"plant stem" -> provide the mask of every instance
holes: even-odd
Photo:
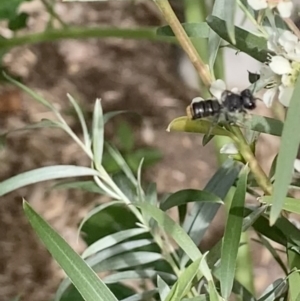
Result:
[[[209,70],[202,60],[194,46],[184,30],[170,5],[168,0],[154,0],[161,11],[164,17],[164,18],[172,29],[179,42],[189,57],[200,77],[202,81],[206,87],[210,87],[212,80]]]
[[[251,14],[245,6],[241,1],[242,0],[237,0],[239,6],[244,13],[247,18],[259,29],[266,39],[269,36],[267,32],[264,28],[264,27],[259,24]]]
[[[55,11],[53,7],[53,4],[49,4],[47,0],[41,0],[41,1],[47,10],[51,17],[57,20],[63,27],[67,27],[67,25],[60,17]]]
[[[205,21],[206,15],[207,17],[206,9],[206,5],[204,1],[202,0],[184,0],[185,21],[189,23],[196,22],[196,23]],[[192,42],[197,52],[204,61],[207,62],[208,60],[208,46],[207,39],[193,39]],[[200,77],[199,79],[198,77],[199,85],[199,90],[201,91],[202,97],[206,98],[210,96],[210,94],[208,90],[203,84]]]
[[[171,43],[178,43],[175,38],[170,37],[156,36],[156,27],[150,27],[131,29],[123,29],[107,27],[108,28],[98,27],[91,28],[77,27],[67,27],[69,28],[57,29],[53,29],[45,31],[41,33],[37,33],[16,37],[9,39],[0,39],[0,49],[9,48],[30,44],[34,44],[44,42],[55,41],[63,39],[76,39],[99,38],[117,38],[130,39],[159,41]]]
[[[248,162],[249,166],[249,167],[255,178],[258,184],[265,194],[270,195],[272,194],[273,187],[267,176],[261,167],[254,155],[251,149],[241,131],[239,127],[233,126],[228,126],[229,130],[236,135],[234,140],[238,148],[240,153],[246,162]]]

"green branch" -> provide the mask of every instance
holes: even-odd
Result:
[[[0,49],[3,49],[30,44],[34,44],[44,42],[55,41],[63,39],[76,39],[99,38],[112,38],[135,39],[157,41],[165,42],[170,43],[177,43],[176,38],[160,36],[156,36],[157,27],[151,27],[132,29],[123,29],[107,27],[108,28],[98,28],[71,27],[67,28],[48,30],[41,33],[37,33],[16,37],[9,39],[0,39]]]

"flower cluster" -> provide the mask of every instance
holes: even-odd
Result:
[[[291,32],[286,30],[279,36],[275,33],[271,35],[268,41],[268,49],[277,55],[271,56],[267,66],[263,66],[260,71],[261,77],[263,79],[272,79],[273,87],[267,90],[263,97],[263,100],[267,107],[271,106],[274,99],[279,91],[278,99],[284,106],[288,107],[294,89],[294,85],[300,71],[300,42],[297,36]]]
[[[283,19],[284,18],[288,18],[291,16],[293,8],[293,4],[292,1],[288,0],[248,0],[248,4],[255,10],[260,10],[268,8],[272,8],[270,9],[276,8]]]

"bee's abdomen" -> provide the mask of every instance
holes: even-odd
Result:
[[[217,100],[212,100],[208,99],[210,100],[199,101],[201,102],[196,102],[191,104],[192,118],[193,119],[198,119],[206,117],[213,116],[219,113],[221,109],[221,106]]]

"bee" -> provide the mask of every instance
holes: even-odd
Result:
[[[247,113],[247,110],[252,110],[256,108],[256,100],[257,100],[249,89],[244,89],[240,94],[232,92],[228,90],[223,91],[221,97],[220,102],[216,99],[208,99],[200,101],[199,102],[199,98],[195,98],[191,105],[187,107],[187,114],[192,120],[208,117],[218,117],[222,114],[224,114],[226,121],[233,122],[234,117],[238,113]]]

